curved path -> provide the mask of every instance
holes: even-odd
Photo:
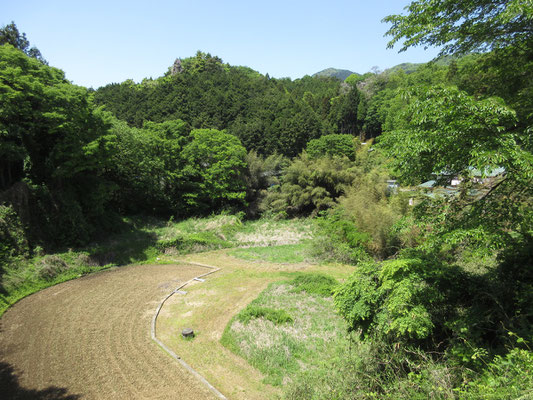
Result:
[[[205,273],[205,268],[185,264],[181,265],[131,266],[106,271],[61,284],[44,290],[22,300],[5,313],[0,322],[0,385],[8,388],[8,395],[12,398],[64,399],[213,399],[214,395],[178,363],[159,348],[150,338],[150,322],[154,312],[161,299],[176,287],[198,275]],[[176,326],[176,335],[183,328]]]

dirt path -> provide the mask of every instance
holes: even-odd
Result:
[[[206,272],[203,268],[186,265],[159,265],[155,266],[133,266],[110,270],[54,286],[24,299],[6,312],[0,321],[0,383],[3,399],[7,389],[7,398],[59,399],[210,399],[214,396],[175,361],[160,349],[150,338],[150,321],[159,301],[170,291],[181,283]]]

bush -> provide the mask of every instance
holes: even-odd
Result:
[[[8,206],[0,205],[0,265],[6,264],[12,257],[21,256],[27,256],[29,252],[29,248],[24,229],[18,216],[15,212],[12,207]]]
[[[41,259],[37,266],[37,274],[39,278],[47,280],[53,280],[57,276],[69,268],[68,264],[60,257],[56,255],[47,255]]]
[[[238,314],[237,318],[241,323],[247,324],[251,319],[258,318],[263,318],[272,322],[276,325],[287,323],[292,323],[293,319],[286,311],[279,309],[275,309],[251,304],[248,306]]]
[[[350,264],[354,264],[369,257],[365,249],[365,245],[371,237],[367,234],[359,231],[355,223],[344,216],[341,209],[338,208],[317,219],[317,232],[313,240],[312,255],[317,258],[329,261],[335,261]]]
[[[395,254],[402,248],[416,242],[419,236],[417,230],[408,215],[408,208],[406,198],[401,194],[390,194],[387,189],[387,175],[378,168],[362,173],[365,168],[362,164],[358,169],[362,172],[356,176],[350,186],[346,188],[344,195],[338,199],[338,204],[323,214],[318,220],[318,231],[314,243],[314,255],[318,258],[346,263],[356,263],[371,256],[378,259],[384,259]],[[366,163],[362,156],[357,160]]]
[[[502,399],[507,399],[530,398],[533,386],[533,352],[530,350],[515,348],[504,356],[497,355],[488,365],[486,369],[474,380],[464,385],[460,392],[463,399],[477,399],[481,398]]]
[[[315,273],[310,273],[306,274],[300,274],[288,283],[293,287],[292,291],[297,293],[305,291],[307,293],[317,295],[323,297],[328,297],[332,295],[334,290],[338,283],[334,278],[323,274]]]
[[[365,249],[375,257],[383,259],[397,252],[402,245],[401,237],[394,229],[395,225],[408,211],[406,199],[400,194],[389,195],[386,181],[388,177],[384,172],[378,169],[374,169],[368,173],[359,176],[347,192],[339,201],[342,211],[346,218],[354,222],[358,230],[368,235],[368,239],[364,244]]]
[[[289,217],[298,216],[316,215],[321,211],[333,207],[340,196],[344,194],[356,177],[355,165],[346,158],[325,158],[313,159],[303,152],[299,157],[295,158],[285,171],[281,179],[282,185],[271,187],[261,207],[263,211],[268,211],[275,214],[284,213]]]
[[[419,259],[396,259],[384,262],[380,265],[374,262],[361,263],[350,277],[336,292],[334,296],[334,302],[341,315],[347,320],[350,330],[361,330],[363,336],[369,335],[393,342],[403,341],[408,343],[413,340],[425,339],[433,333],[434,327],[433,314],[434,308],[441,298],[436,288],[429,284],[426,278],[438,268]]]

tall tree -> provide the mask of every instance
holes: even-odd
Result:
[[[246,192],[245,182],[246,164],[245,160],[247,153],[238,138],[225,132],[212,129],[197,129],[190,133],[190,141],[183,149],[181,155],[184,162],[184,167],[181,172],[185,187],[182,194],[187,210],[206,213],[225,208],[240,207],[245,203]]]
[[[113,137],[108,134],[108,126],[98,109],[92,105],[87,89],[70,84],[59,69],[49,67],[7,44],[0,47],[0,150],[9,162],[19,166],[23,163],[23,176],[32,186],[37,204],[32,213],[41,222],[35,225],[45,228],[43,234],[64,243],[78,242],[87,239],[95,223],[103,222],[102,217],[106,212],[105,205],[110,193],[110,186],[102,177],[102,172],[106,168],[113,145]]]
[[[41,52],[35,47],[30,47],[30,43],[27,38],[25,33],[20,33],[17,27],[13,21],[11,23],[0,28],[0,45],[9,44],[22,51],[27,55],[47,64],[46,60],[42,56]]]
[[[426,47],[433,46],[442,47],[441,54],[463,53],[489,50],[511,46],[532,46],[533,4],[530,0],[414,0],[406,7],[407,15],[392,15],[383,19],[393,25],[386,34],[393,37],[387,46],[392,47],[402,39],[404,40],[400,51],[404,51],[409,47],[421,45]]]

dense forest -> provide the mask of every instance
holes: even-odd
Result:
[[[319,76],[277,80],[246,67],[228,65],[220,58],[200,51],[190,58],[178,59],[160,78],[110,84],[94,90],[71,84],[60,69],[51,67],[13,23],[0,29],[0,275],[17,268],[37,254],[88,244],[97,237],[121,229],[121,217],[140,214],[177,219],[223,212],[236,213],[247,219],[313,217],[318,227],[313,250],[321,260],[357,265],[351,278],[335,290],[334,303],[353,333],[359,333],[367,358],[348,357],[341,365],[332,366],[331,377],[344,398],[528,398],[533,384],[533,149],[533,7],[529,1],[414,0],[403,15],[388,16],[390,46],[441,46],[441,60],[339,79]],[[305,379],[294,385],[293,398],[322,398],[317,387],[331,385],[316,378],[313,386]],[[370,365],[377,358],[390,360],[387,364]],[[418,186],[429,181],[426,191]],[[2,285],[2,296],[10,289]]]

